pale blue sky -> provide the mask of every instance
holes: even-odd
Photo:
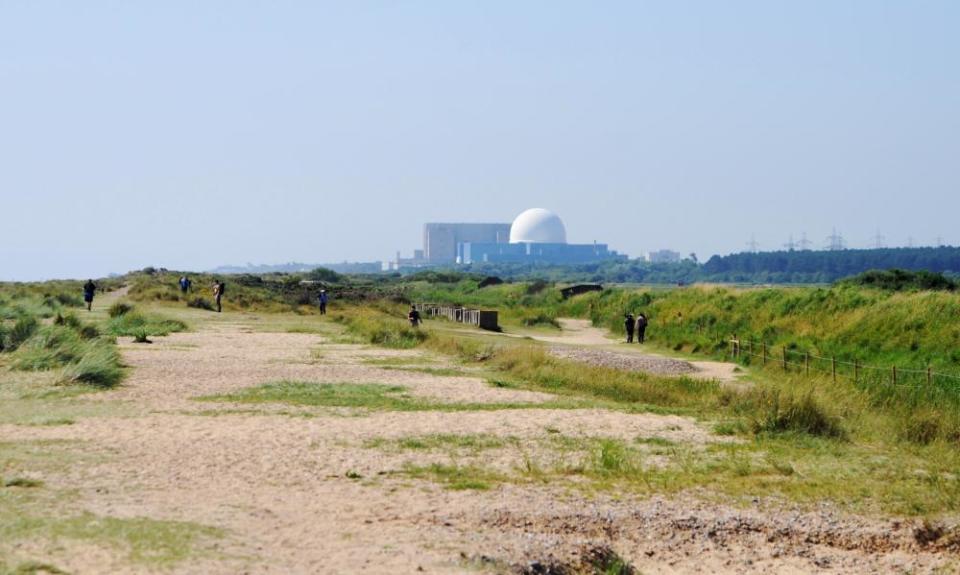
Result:
[[[152,265],[201,270],[225,263],[386,259],[419,246],[424,221],[507,221],[528,206],[547,207],[564,217],[571,242],[599,241],[628,254],[664,247],[706,255],[742,250],[752,234],[768,250],[805,231],[818,247],[834,226],[855,246],[868,246],[879,228],[890,244],[960,241],[960,2],[908,1],[496,2],[131,2],[0,0],[0,279],[97,276]]]

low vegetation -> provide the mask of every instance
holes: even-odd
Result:
[[[577,401],[562,401],[543,403],[456,403],[439,401],[431,398],[411,395],[406,387],[373,383],[319,383],[299,381],[279,381],[245,389],[235,393],[197,398],[203,401],[215,401],[239,403],[271,403],[317,407],[350,408],[368,410],[407,411],[472,411],[539,408],[568,409],[584,406]]]
[[[128,336],[136,338],[142,342],[149,336],[165,336],[172,332],[178,332],[187,329],[186,324],[180,320],[168,318],[153,313],[142,313],[133,306],[125,302],[117,302],[109,310],[110,319],[105,327],[109,334],[116,336]]]

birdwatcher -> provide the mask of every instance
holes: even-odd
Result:
[[[84,284],[83,288],[84,294],[84,300],[87,305],[88,312],[92,310],[92,303],[97,286],[93,283],[92,279],[88,279],[88,281]]]
[[[632,313],[627,313],[625,316],[625,321],[624,321],[626,333],[627,343],[632,343],[634,334],[635,325],[635,321],[634,317]]]
[[[408,319],[410,322],[412,327],[417,327],[421,322],[421,317],[419,312],[413,304],[408,314]]]
[[[319,301],[320,315],[326,315],[326,311],[328,300],[328,295],[325,289],[321,289],[318,297]]]
[[[214,280],[213,289],[213,295],[215,299],[218,314],[222,311],[221,300],[225,290],[225,283],[219,280]]]
[[[636,321],[637,343],[643,344],[645,340],[645,331],[648,324],[648,320],[644,313],[639,313]]]

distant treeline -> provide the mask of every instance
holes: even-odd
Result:
[[[895,269],[944,273],[949,275],[960,274],[960,247],[922,247],[918,248],[897,248],[827,251],[792,251],[744,253],[713,257],[704,264],[701,271],[705,279],[716,281],[739,282],[759,281],[766,283],[827,283],[845,277],[876,269]]]
[[[793,251],[742,253],[713,257],[703,265],[689,259],[676,263],[652,263],[636,260],[603,262],[594,264],[563,266],[480,264],[457,267],[461,271],[484,275],[493,275],[508,279],[540,278],[555,281],[614,282],[618,283],[687,284],[697,282],[765,284],[790,284],[831,283],[839,279],[877,269],[923,270],[953,276],[960,276],[960,247],[924,247],[830,251]]]

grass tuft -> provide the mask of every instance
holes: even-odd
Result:
[[[5,480],[0,483],[5,487],[35,488],[40,487],[44,484],[42,481],[30,478],[22,477],[17,477]]]
[[[136,337],[141,334],[149,336],[165,336],[172,332],[184,331],[187,327],[185,323],[176,319],[167,318],[151,314],[145,314],[134,311],[129,311],[121,315],[112,318],[107,325],[107,332],[116,336],[127,336]]]
[[[769,391],[765,390],[758,393],[755,399],[756,407],[750,418],[750,426],[753,433],[758,434],[768,433],[773,434],[789,432],[797,432],[816,436],[832,438],[841,438],[847,436],[838,419],[826,410],[810,392],[797,396],[789,395],[779,390]]]
[[[78,383],[90,385],[95,387],[108,388],[115,386],[122,380],[124,373],[121,367],[119,354],[114,347],[106,344],[92,345],[78,361],[64,368],[61,379],[62,383]]]
[[[108,314],[110,318],[115,318],[123,316],[133,311],[135,306],[126,302],[120,301],[116,301],[108,310]]]

